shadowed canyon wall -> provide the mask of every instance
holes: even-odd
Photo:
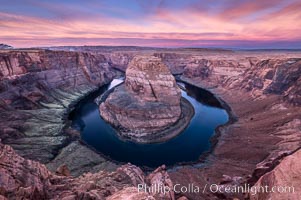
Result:
[[[30,50],[28,51],[9,51],[0,53],[0,89],[1,95],[0,100],[1,120],[0,137],[4,143],[9,144],[21,155],[26,157],[44,162],[53,159],[55,151],[66,143],[68,137],[62,133],[66,124],[65,116],[70,106],[80,99],[81,97],[107,83],[115,76],[104,56],[86,53],[39,50]]]

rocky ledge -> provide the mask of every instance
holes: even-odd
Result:
[[[19,156],[10,146],[2,144],[0,139],[0,200],[15,199],[33,199],[74,200],[79,199],[83,200],[98,199],[106,199],[110,200],[125,199],[139,200],[144,199],[148,199],[152,200],[157,199],[175,199],[175,195],[172,191],[164,193],[159,193],[149,190],[144,190],[138,191],[137,186],[139,185],[145,188],[155,185],[167,186],[172,188],[173,184],[163,165],[146,176],[138,167],[128,164],[121,166],[114,172],[99,171],[96,173],[87,173],[77,178],[72,177],[66,165],[60,166],[55,173],[50,172],[44,165],[34,161],[25,159]]]
[[[137,56],[130,62],[126,72],[126,77],[125,84],[119,86],[109,95],[105,101],[100,104],[99,108],[101,116],[107,121],[117,128],[121,137],[140,143],[149,143],[165,141],[179,134],[188,124],[194,112],[192,105],[188,101],[181,97],[181,92],[167,66],[161,62],[161,59],[151,56]]]

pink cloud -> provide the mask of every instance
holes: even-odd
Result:
[[[44,7],[48,7],[48,10],[59,15],[65,12],[77,11],[79,12],[66,17],[49,19],[38,17],[20,15],[4,12],[0,12],[0,42],[8,43],[17,47],[34,46],[65,45],[82,45],[86,44],[91,45],[117,45],[128,44],[156,46],[181,46],[210,45],[213,41],[215,45],[232,44],[231,41],[255,41],[259,42],[301,40],[301,2],[296,1],[293,3],[274,9],[270,9],[275,4],[284,2],[282,0],[278,0],[262,2],[258,0],[242,3],[232,0],[224,10],[213,14],[206,11],[205,7],[191,7],[179,10],[169,9],[158,1],[153,4],[150,12],[146,15],[138,19],[126,19],[111,17],[101,14],[89,14],[89,12],[78,11],[78,7],[70,8],[66,11],[63,7],[61,8],[57,5],[50,5],[42,3],[36,4]],[[243,18],[257,13],[258,11],[262,13],[246,23]],[[114,12],[121,12],[126,15],[129,11],[117,7]],[[147,10],[147,6],[141,3],[141,7]]]

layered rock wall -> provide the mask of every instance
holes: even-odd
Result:
[[[300,86],[301,66],[301,62],[299,58],[273,58],[269,59],[247,58],[242,58],[234,60],[216,59],[195,58],[188,64],[186,66],[183,73],[183,78],[196,78],[200,81],[203,81],[206,86],[211,87],[223,86],[229,88],[237,88],[251,93],[256,98],[261,98],[266,94],[272,94],[281,95],[283,99],[293,104],[301,105],[301,90]]]
[[[65,117],[70,106],[87,94],[112,80],[114,73],[111,69],[104,56],[86,53],[42,50],[33,50],[21,51],[13,50],[9,51],[0,51],[0,109],[1,113],[0,118],[1,122],[0,127],[0,137],[6,144],[10,144],[23,156],[44,162],[47,162],[53,158],[57,150],[66,144],[68,140],[68,134],[62,134],[66,125],[66,121]]]

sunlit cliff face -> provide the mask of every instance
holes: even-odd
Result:
[[[2,1],[0,9],[0,43],[7,43],[16,47],[63,45],[127,45],[173,47],[229,47],[252,48],[299,48],[301,43],[301,0],[273,0],[269,1],[255,0],[224,0],[218,1],[206,0],[202,1],[192,0],[183,1],[177,0],[157,0],[151,1],[129,0],[120,1],[116,0],[65,1],[57,0],[50,1],[30,0],[17,0],[13,1]]]

